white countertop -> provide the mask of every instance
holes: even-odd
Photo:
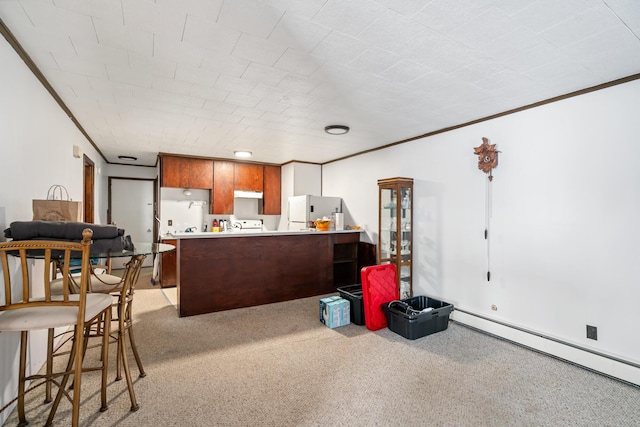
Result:
[[[170,238],[182,239],[185,238],[215,238],[236,237],[259,236],[272,236],[295,235],[304,235],[324,233],[324,234],[341,233],[355,233],[364,232],[364,229],[354,230],[331,230],[327,231],[305,230],[281,230],[283,231],[274,230],[270,231],[252,230],[217,232],[186,232],[166,233],[160,237],[165,239]]]

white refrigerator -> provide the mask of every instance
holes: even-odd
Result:
[[[309,222],[321,218],[325,217],[329,218],[332,213],[342,213],[342,199],[339,197],[326,197],[306,195],[288,197],[288,210],[287,214],[289,230],[299,230],[309,228]]]

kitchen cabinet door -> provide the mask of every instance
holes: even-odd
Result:
[[[241,163],[236,163],[234,173],[235,173],[234,188],[235,190],[250,191],[263,191],[263,181],[264,183],[263,171],[264,167],[261,165]]]
[[[208,189],[212,188],[213,172],[213,160],[173,156],[163,156],[161,159],[161,186],[166,187],[188,188],[201,189]]]
[[[183,164],[183,168],[181,171],[181,187],[199,189],[210,189],[213,185],[213,161],[206,159],[194,159],[190,158]]]
[[[177,284],[177,257],[176,250],[166,252],[162,253],[160,261],[161,262],[160,269],[160,282],[162,288],[171,287],[175,287]],[[162,243],[170,244],[176,246],[178,242],[174,239],[163,239]]]
[[[264,186],[263,195],[262,214],[269,215],[281,215],[281,170],[280,166],[276,166],[264,165]]]
[[[181,157],[163,156],[161,158],[161,187],[181,187],[181,172],[183,168],[183,164],[186,159]]]
[[[212,214],[233,214],[234,204],[234,163],[227,161],[215,161],[213,165],[213,187]]]

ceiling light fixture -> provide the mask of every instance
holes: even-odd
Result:
[[[252,156],[252,152],[248,151],[234,151],[234,155],[237,157],[244,158],[248,158]]]
[[[132,161],[136,161],[137,159],[137,157],[125,155],[119,155],[118,158],[122,160]]]
[[[325,132],[332,135],[342,135],[348,133],[350,129],[348,126],[340,125],[330,125],[325,127]]]

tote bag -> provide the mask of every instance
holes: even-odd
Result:
[[[48,191],[46,199],[33,199],[32,203],[33,211],[33,220],[56,221],[70,221],[77,222],[82,221],[82,204],[78,201],[72,201],[69,197],[67,189],[61,185],[52,185]]]

